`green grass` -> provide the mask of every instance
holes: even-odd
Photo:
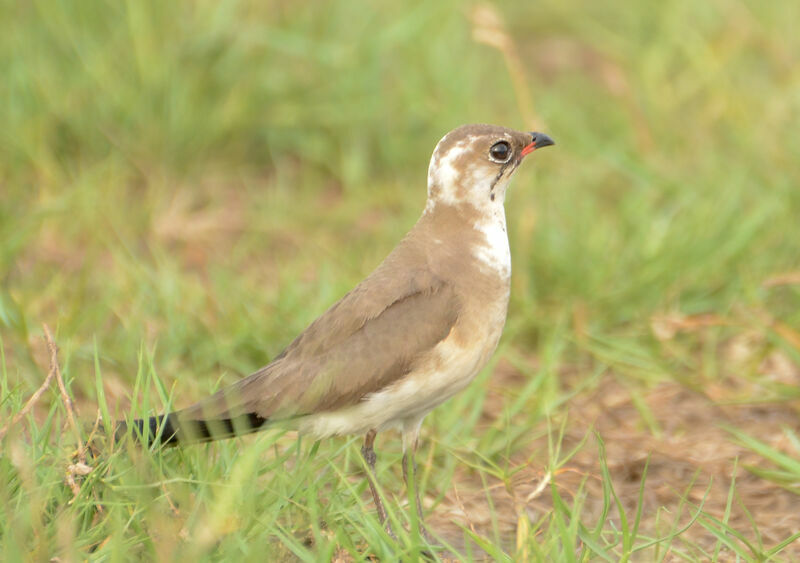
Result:
[[[549,133],[558,146],[536,154],[515,179],[506,204],[514,269],[508,324],[494,361],[471,387],[425,419],[418,462],[426,513],[446,533],[439,539],[463,560],[478,556],[476,545],[496,560],[783,560],[800,557],[789,510],[800,480],[797,415],[800,380],[800,77],[797,3],[724,0],[605,4],[578,0],[500,3],[513,60],[473,38],[472,5],[460,3],[272,2],[0,2],[0,428],[13,417],[48,374],[41,324],[53,328],[68,391],[79,409],[84,440],[99,409],[105,420],[183,406],[269,362],[303,328],[372,269],[413,223],[424,205],[427,158],[441,134],[464,122],[490,122]],[[363,480],[358,438],[314,442],[279,433],[165,452],[101,445],[75,494],[63,481],[79,440],[66,425],[66,409],[54,383],[29,414],[0,439],[0,559],[331,559],[334,555],[414,560],[431,547],[403,528],[412,516],[402,487],[399,438],[388,433],[377,440],[379,478],[399,539],[391,540],[378,523]],[[675,445],[699,427],[731,458],[706,465],[701,448],[678,452]],[[695,412],[659,409],[659,393],[676,388],[697,399]],[[613,408],[586,419],[606,399],[627,409],[616,434]],[[525,502],[546,475],[550,483]],[[516,98],[522,81],[531,99]],[[755,499],[772,498],[767,511]]]

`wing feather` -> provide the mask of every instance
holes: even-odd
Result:
[[[299,336],[270,364],[246,378],[222,390],[208,399],[177,413],[183,419],[201,419],[228,418],[254,414],[264,419],[277,420],[333,410],[350,405],[404,377],[418,361],[448,335],[456,322],[460,311],[458,296],[451,285],[437,278],[424,267],[412,272],[401,270],[402,245],[368,278],[334,305]]]

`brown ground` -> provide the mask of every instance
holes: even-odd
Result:
[[[760,544],[753,523],[760,534],[760,542],[767,550],[800,529],[800,484],[795,484],[794,492],[753,474],[747,467],[772,468],[764,458],[736,442],[723,426],[734,426],[787,454],[796,456],[782,429],[800,430],[797,404],[717,404],[707,396],[673,383],[660,385],[642,397],[653,417],[646,425],[631,392],[609,375],[596,389],[570,401],[569,425],[561,452],[567,452],[583,440],[588,429],[594,428],[605,442],[607,466],[630,523],[634,519],[644,467],[650,456],[643,498],[644,502],[640,531],[654,538],[669,535],[677,517],[679,529],[690,522],[705,495],[703,512],[723,520],[737,457],[735,494],[727,523],[755,545]],[[498,481],[488,483],[500,531],[513,548],[520,516],[524,512],[534,524],[552,509],[552,496],[543,464],[529,463],[521,455],[517,463],[520,469],[510,486]],[[454,480],[459,490],[450,490],[429,520],[429,524],[457,544],[463,543],[461,525],[492,538],[492,521],[487,506],[486,488],[475,471],[465,467]],[[585,499],[582,521],[590,526],[599,519],[603,508],[603,485],[598,443],[592,434],[581,449],[552,479],[568,506],[584,482]],[[690,542],[713,554],[716,538],[697,520],[672,544],[674,549],[700,555]],[[800,560],[800,539],[780,553],[781,560]],[[547,452],[547,437],[533,442],[531,452]],[[732,551],[721,551],[721,561],[734,557]],[[618,527],[618,513],[612,505],[610,516]],[[649,551],[643,560],[649,560],[655,552]]]

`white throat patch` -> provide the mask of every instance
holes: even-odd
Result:
[[[477,246],[472,249],[473,255],[485,265],[488,269],[506,279],[510,278],[511,272],[511,258],[506,226],[505,212],[501,204],[495,208],[497,212],[479,222],[475,227],[484,237],[483,244]]]

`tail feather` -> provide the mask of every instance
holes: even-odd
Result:
[[[129,426],[133,429],[130,436],[146,445],[173,446],[192,443],[199,443],[223,439],[257,432],[266,428],[269,420],[254,413],[245,414],[230,418],[200,419],[182,419],[179,412],[155,416],[145,419],[135,419],[129,424],[123,421],[118,423],[115,432],[116,439],[120,440],[127,435]]]

